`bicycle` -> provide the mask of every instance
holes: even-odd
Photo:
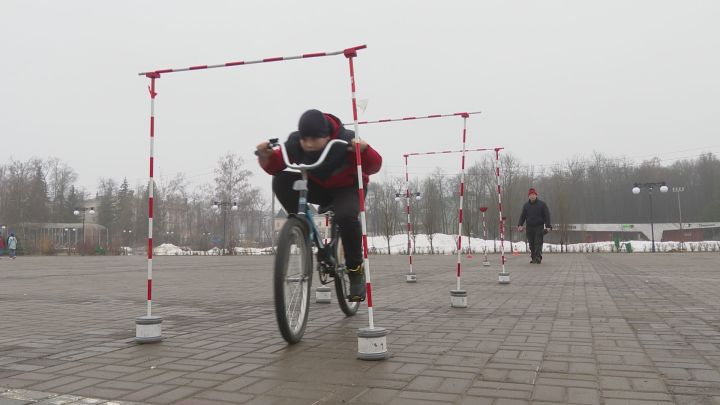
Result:
[[[284,144],[278,143],[278,139],[270,139],[270,148],[279,147],[285,164],[288,168],[299,170],[302,177],[293,184],[293,189],[299,191],[298,213],[289,215],[279,234],[274,266],[274,298],[277,323],[282,336],[290,345],[299,342],[304,334],[309,311],[310,292],[312,281],[313,247],[316,251],[318,277],[323,285],[334,282],[338,303],[345,316],[354,316],[358,309],[360,302],[352,302],[348,300],[350,282],[346,266],[338,225],[334,222],[333,207],[319,207],[318,214],[328,215],[329,219],[330,238],[326,242],[320,239],[320,234],[313,220],[313,206],[307,202],[307,171],[319,167],[324,161],[333,145],[338,143],[347,145],[347,141],[336,139],[330,140],[317,161],[312,164],[294,164],[290,162]]]

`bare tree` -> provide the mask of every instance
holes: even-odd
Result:
[[[53,221],[58,222],[62,222],[69,219],[72,214],[66,207],[66,202],[70,188],[77,179],[77,174],[69,165],[63,162],[59,158],[53,157],[47,160],[44,164],[47,179],[48,189],[48,196],[51,202],[51,212],[50,216]]]
[[[388,252],[389,255],[391,251],[391,246],[390,242],[393,236],[398,233],[400,223],[399,214],[400,200],[396,201],[396,194],[400,194],[401,180],[397,178],[393,178],[388,182],[380,184],[376,189],[375,194],[375,199],[377,203],[378,213],[380,220],[380,232],[386,241]]]
[[[261,211],[264,201],[258,189],[251,187],[248,179],[253,173],[244,168],[244,163],[241,157],[233,153],[227,153],[218,160],[218,166],[215,170],[215,196],[219,201],[229,203],[237,202],[239,219],[238,222],[230,220],[231,226],[229,230],[232,239],[233,235],[239,235],[241,229],[247,231],[258,227],[255,222],[257,221],[257,217],[256,213]]]
[[[420,207],[423,229],[429,241],[431,254],[435,253],[433,242],[434,234],[439,232],[445,215],[446,208],[444,201],[442,190],[442,182],[443,176],[442,171],[438,169],[432,176],[424,179],[422,183],[422,195],[424,196],[420,203]]]

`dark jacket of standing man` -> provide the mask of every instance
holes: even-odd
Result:
[[[530,248],[531,254],[531,263],[540,264],[542,259],[543,235],[552,229],[549,210],[545,202],[538,199],[536,189],[530,188],[528,192],[528,200],[524,205],[518,224],[518,230],[522,232],[525,229],[523,225],[527,224],[527,229],[526,233]]]

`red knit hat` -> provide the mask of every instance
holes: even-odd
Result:
[[[528,192],[528,196],[532,195],[530,194],[535,194],[537,197],[537,193],[535,189],[534,188],[530,188]]]

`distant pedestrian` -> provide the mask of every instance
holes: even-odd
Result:
[[[7,245],[9,252],[9,254],[10,258],[15,259],[16,257],[17,239],[14,234],[15,233],[10,233],[10,235],[7,241]]]
[[[4,254],[4,252],[6,245],[5,247],[5,242],[4,238],[0,235],[0,256],[1,258]]]
[[[549,210],[546,203],[537,198],[537,193],[534,188],[530,188],[528,192],[528,201],[524,204],[518,224],[518,229],[521,233],[525,229],[524,225],[527,224],[526,235],[529,243],[531,254],[531,263],[540,264],[542,260],[543,237],[552,229]]]

